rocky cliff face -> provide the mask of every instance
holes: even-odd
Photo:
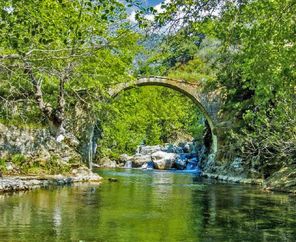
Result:
[[[0,123],[0,159],[2,168],[9,171],[18,170],[18,168],[26,163],[26,167],[46,167],[50,163],[55,163],[54,166],[60,165],[61,166],[73,163],[81,163],[81,157],[76,150],[80,142],[73,136],[65,136],[62,140],[58,140],[52,137],[48,129],[40,129],[20,128],[12,126],[8,127]]]

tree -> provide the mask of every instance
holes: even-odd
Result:
[[[90,0],[82,1],[76,0],[72,1],[64,0],[26,0],[12,1],[1,1],[0,6],[1,15],[0,22],[1,27],[0,34],[0,63],[2,83],[1,84],[1,96],[3,101],[9,101],[9,99],[18,99],[28,102],[33,96],[43,117],[48,121],[55,136],[65,133],[64,127],[67,102],[75,100],[83,101],[85,93],[94,101],[102,86],[131,78],[128,71],[132,62],[135,53],[138,35],[133,32],[128,21],[124,5],[116,0],[106,1],[94,1]],[[81,90],[86,90],[83,97],[81,95]]]
[[[173,37],[177,30],[188,29],[183,36],[184,41],[188,40],[188,36],[203,32],[206,38],[213,37],[219,41],[219,57],[215,63],[217,77],[215,86],[220,88],[225,99],[223,119],[231,119],[234,125],[227,134],[225,138],[230,152],[236,151],[231,156],[238,154],[242,156],[247,165],[260,168],[265,175],[269,175],[270,171],[295,160],[296,150],[295,116],[292,112],[295,108],[295,88],[296,84],[295,67],[296,52],[294,32],[296,9],[295,0],[270,0],[262,1],[238,0],[220,1],[212,0],[202,1],[198,0],[192,1],[183,1],[173,0],[164,3],[162,13],[155,13],[155,24],[170,31],[169,39]]]

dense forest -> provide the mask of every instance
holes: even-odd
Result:
[[[174,91],[165,88],[145,87],[129,90],[110,102],[106,89],[117,83],[133,81],[142,76],[165,76],[199,84],[202,90],[215,90],[221,96],[222,108],[219,115],[224,125],[221,140],[219,159],[222,163],[241,156],[245,166],[259,170],[267,176],[283,166],[295,163],[296,157],[296,55],[295,37],[296,15],[296,3],[292,0],[247,0],[165,1],[159,10],[152,8],[144,8],[139,1],[130,0],[125,3],[116,0],[84,1],[52,0],[0,1],[0,122],[8,126],[36,129],[47,128],[55,138],[72,134],[82,141],[80,133],[82,124],[77,121],[77,113],[83,113],[84,123],[95,123],[100,120],[100,128],[104,133],[97,155],[115,156],[125,152],[132,153],[140,143],[159,144],[176,141],[181,137],[191,137],[201,141],[205,130],[203,116],[189,99]],[[130,19],[130,11],[135,11],[135,19]]]

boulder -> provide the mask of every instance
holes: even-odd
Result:
[[[89,168],[85,167],[80,167],[77,169],[73,169],[72,172],[73,175],[79,177],[84,177],[88,176],[93,175],[92,171]],[[62,175],[56,175],[57,179],[60,176],[62,178],[63,176]]]
[[[163,148],[161,149],[162,151],[170,153],[175,153],[180,154],[178,153],[183,153],[183,149],[181,147],[173,145],[174,144],[168,144]]]
[[[161,151],[157,151],[151,155],[152,160],[154,163],[155,168],[160,170],[171,169],[177,157],[178,156],[174,153],[169,153]]]
[[[195,142],[187,142],[183,143],[179,143],[178,148],[179,146],[182,150],[182,152],[187,153],[197,153],[197,150]]]
[[[186,167],[186,160],[178,159],[175,161],[175,167],[179,170],[184,170]]]
[[[136,155],[134,156],[133,156],[131,160],[132,162],[132,167],[134,168],[138,168],[143,166],[146,162],[151,161],[151,155]]]
[[[119,160],[120,162],[125,163],[130,160],[131,160],[132,157],[126,154],[122,154],[121,156],[120,154]]]
[[[186,166],[188,160],[185,155],[181,154],[180,154],[175,161],[175,167],[179,170],[183,170],[187,167]]]
[[[116,161],[110,160],[109,158],[105,157],[99,160],[99,164],[101,167],[112,168],[116,168],[117,166],[117,165]]]
[[[146,146],[142,145],[138,147],[138,150],[137,154],[146,155],[150,155],[156,152],[161,150],[162,147],[160,145],[152,146]]]

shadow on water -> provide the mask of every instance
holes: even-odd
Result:
[[[285,194],[264,193],[255,187],[239,185],[224,184],[205,180],[192,173],[168,172],[133,170],[104,169],[96,171],[105,178],[103,184],[98,186],[88,184],[44,190],[39,190],[8,196],[0,196],[0,241],[272,241],[295,241],[296,235],[296,199]],[[117,178],[118,182],[108,182],[109,177]]]

